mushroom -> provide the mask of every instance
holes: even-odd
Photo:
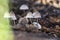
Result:
[[[41,18],[41,14],[37,11],[35,12],[33,12],[33,17],[36,18]]]
[[[41,29],[41,25],[37,22],[33,22],[32,24],[38,29]]]
[[[25,4],[21,5],[22,6],[18,9],[23,10],[28,10],[30,8]]]
[[[36,18],[37,20],[38,23],[38,18],[41,18],[41,14],[37,11],[36,11],[34,12],[33,13],[33,18]]]
[[[14,12],[12,10],[10,13],[10,19],[13,20],[14,26],[15,24],[15,20],[17,20],[17,19]]]
[[[31,23],[32,23],[31,18],[33,18],[33,16],[32,12],[28,12],[25,18],[29,18]]]
[[[35,13],[34,11],[32,15],[32,12],[28,12],[25,18],[30,18],[31,23],[32,23],[31,18],[36,18],[38,23],[38,18],[42,18],[41,17],[40,13],[36,11]]]
[[[12,11],[11,10],[10,14],[7,12],[5,13],[4,18],[6,18],[10,19],[14,21],[14,26],[15,24],[15,20],[17,20],[17,19],[14,12]]]
[[[28,12],[25,18],[33,18],[32,12]]]
[[[11,10],[10,15],[11,19],[13,20],[17,20],[17,19],[14,12],[12,11]]]
[[[24,4],[22,5],[21,5],[19,9],[23,11],[25,14],[26,12],[24,11],[28,10],[29,10],[29,9],[28,5]],[[24,13],[23,15],[25,15]]]

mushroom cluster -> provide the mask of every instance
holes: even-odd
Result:
[[[59,35],[60,34],[60,8],[57,8],[48,4],[44,5],[43,3],[41,3],[41,1],[38,1],[38,0],[14,0],[11,2],[12,3],[12,8],[10,9],[10,13],[12,16],[11,16],[11,19],[12,20],[11,23],[13,24],[14,27],[13,27],[13,29],[19,29],[19,30],[30,31],[30,32],[45,32],[45,33],[54,34],[56,38],[56,35]],[[55,35],[55,34],[57,34]],[[12,12],[11,11],[12,11]],[[13,14],[14,13],[14,14]],[[12,22],[13,22],[13,23]]]

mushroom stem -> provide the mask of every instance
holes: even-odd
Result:
[[[38,23],[38,19],[37,17],[37,21]]]
[[[30,19],[31,24],[32,22],[31,17]]]
[[[15,19],[13,22],[15,26]]]

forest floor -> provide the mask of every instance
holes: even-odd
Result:
[[[52,35],[48,35],[44,33],[31,33],[23,32],[19,30],[17,31],[18,30],[14,30],[15,38],[15,40],[60,40],[60,38],[54,38]]]

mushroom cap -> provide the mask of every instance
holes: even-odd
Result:
[[[17,20],[17,19],[13,11],[11,11],[10,14],[7,12],[4,14],[4,18],[11,18],[11,20]]]
[[[22,10],[28,10],[29,8],[26,4],[22,4],[24,5],[21,5],[19,9]]]
[[[12,12],[11,10],[10,15],[11,20],[17,20],[17,19],[13,11]]]
[[[41,29],[42,28],[40,24],[37,22],[33,22],[32,24],[39,29]]]
[[[41,14],[38,12],[34,12],[33,15],[34,18],[41,18]]]
[[[10,18],[10,16],[9,12],[5,12],[4,17],[5,18]]]
[[[28,12],[25,18],[41,18],[41,16],[39,12],[34,12],[32,15],[32,12]]]
[[[25,18],[33,18],[33,16],[32,12],[28,12]]]

